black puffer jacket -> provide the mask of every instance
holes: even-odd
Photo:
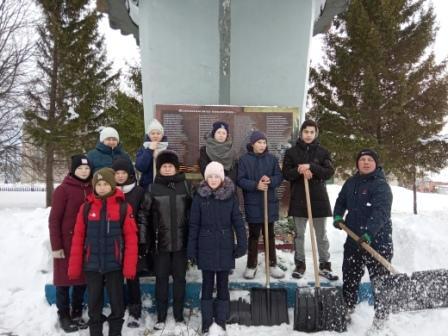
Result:
[[[290,182],[291,190],[289,210],[289,215],[297,217],[308,217],[304,184],[303,175],[298,173],[297,169],[299,164],[310,164],[310,169],[314,177],[309,181],[311,205],[314,218],[329,217],[332,215],[330,204],[325,181],[333,176],[334,170],[329,152],[319,144],[317,140],[310,144],[307,144],[300,139],[298,139],[295,146],[287,150],[285,154],[282,171],[284,178]]]
[[[188,236],[188,230],[189,212],[191,205],[191,194],[190,187],[185,178],[185,174],[179,173],[174,176],[161,176],[157,175],[153,184],[149,186],[138,213],[138,222],[140,226],[140,243],[146,243],[150,249],[156,252],[174,252],[186,249]]]

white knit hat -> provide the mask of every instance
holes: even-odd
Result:
[[[147,128],[147,133],[148,135],[151,131],[155,130],[159,131],[163,136],[164,132],[164,129],[162,125],[157,119],[153,119],[149,124]]]
[[[211,161],[206,167],[204,174],[204,178],[206,179],[211,176],[213,175],[217,175],[223,182],[225,177],[224,169],[223,165],[220,163],[215,161]]]
[[[115,129],[111,127],[104,127],[100,132],[100,140],[101,144],[105,139],[110,138],[116,138],[118,142],[119,140],[119,135],[116,129]]]

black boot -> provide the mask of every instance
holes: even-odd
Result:
[[[211,299],[207,300],[201,300],[201,305],[202,325],[202,333],[204,333],[208,332],[210,327],[213,322],[213,301],[214,300]]]
[[[88,328],[88,326],[87,322],[83,319],[82,314],[82,309],[73,309],[71,315],[72,321],[77,324],[78,328],[82,330]]]
[[[59,318],[59,323],[62,330],[66,333],[70,333],[78,331],[79,329],[76,323],[72,321],[72,320],[68,312],[58,312]]]
[[[306,270],[306,266],[305,262],[301,261],[297,261],[296,264],[295,270],[293,271],[292,276],[293,277],[298,279],[302,278]]]
[[[221,300],[217,299],[216,302],[216,308],[215,317],[216,315],[215,322],[224,330],[226,330],[226,321],[228,320],[230,313],[230,301],[228,300]]]
[[[129,328],[136,328],[140,327],[141,307],[141,305],[139,304],[129,304],[128,306],[129,316],[128,320],[127,325]]]

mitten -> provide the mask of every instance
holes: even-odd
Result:
[[[363,242],[368,244],[370,245],[372,241],[372,240],[371,236],[367,233],[364,233],[358,240],[357,242],[360,246]]]
[[[341,230],[342,230],[339,224],[341,224],[341,223],[345,225],[345,222],[341,215],[336,215],[334,218],[333,222],[333,226],[338,229]]]

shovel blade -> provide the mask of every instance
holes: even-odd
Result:
[[[294,330],[309,332],[314,332],[324,330],[343,332],[347,330],[346,312],[347,314],[346,306],[343,297],[341,288],[332,287],[328,288],[298,288],[296,292],[296,301],[294,313]]]
[[[283,288],[251,288],[251,318],[252,325],[256,326],[263,325],[268,326],[279,325],[283,323],[289,323],[289,320],[287,304],[287,291]]]

